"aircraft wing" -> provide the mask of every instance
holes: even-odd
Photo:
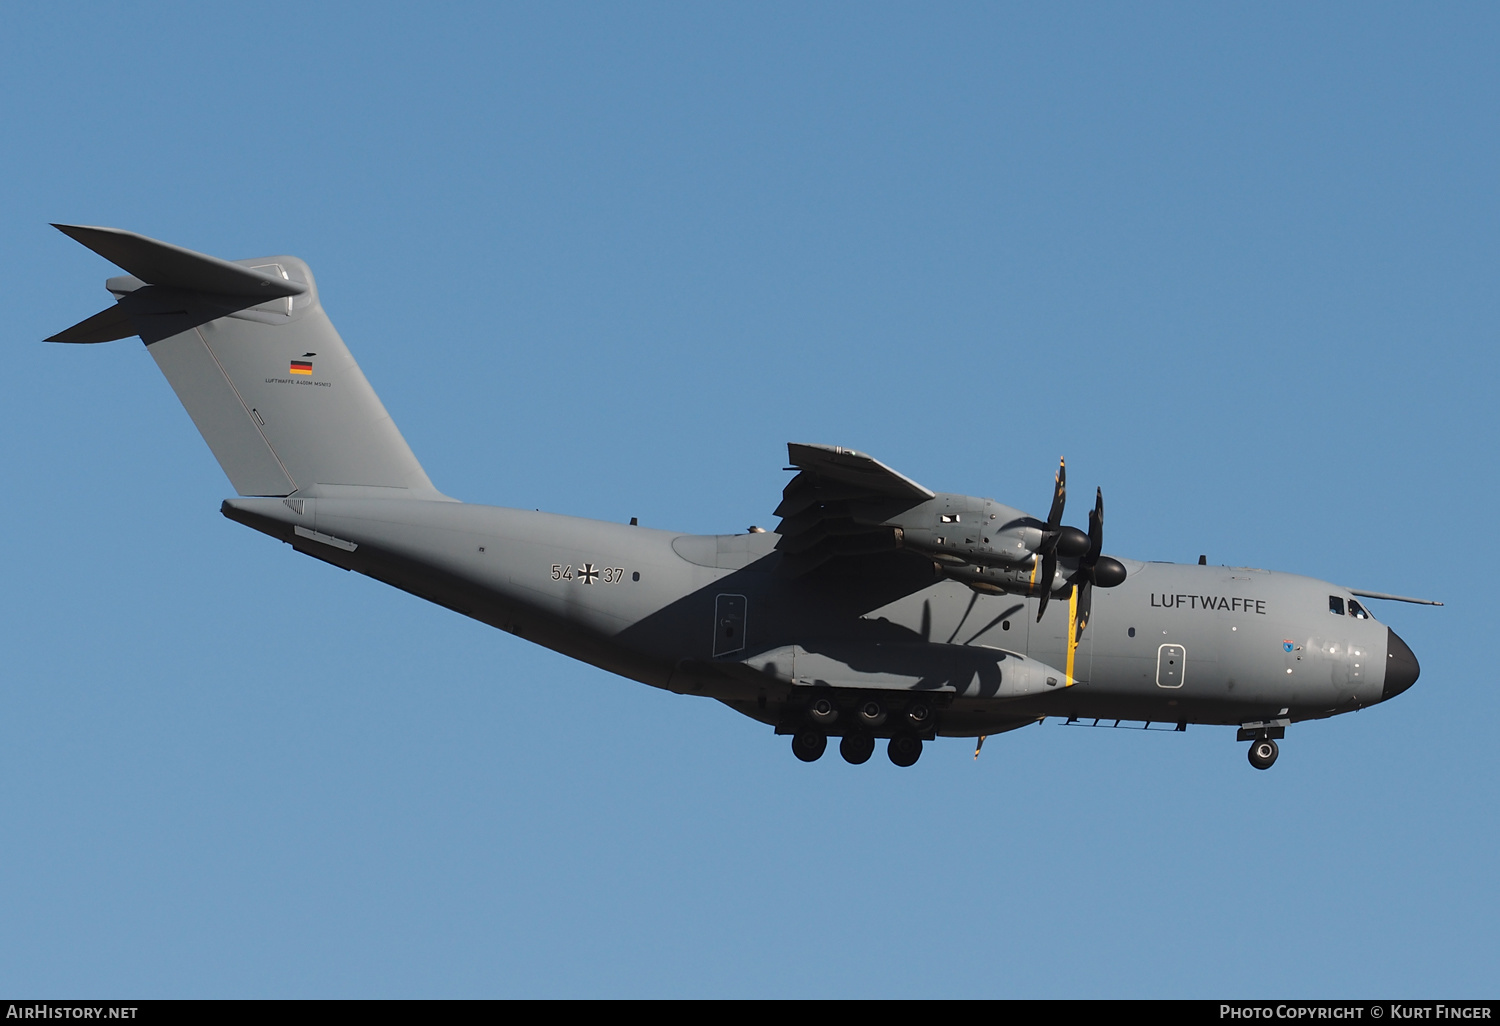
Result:
[[[841,447],[794,443],[788,443],[789,462],[800,471],[784,488],[783,499],[774,513],[782,519],[775,531],[780,535],[776,547],[782,554],[785,567],[795,574],[803,574],[836,557],[892,552],[900,546],[899,529],[881,524],[903,511],[934,498],[936,493],[863,453]]]

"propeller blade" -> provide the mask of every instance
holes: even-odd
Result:
[[[1057,561],[1055,549],[1049,548],[1043,556],[1041,573],[1040,577],[1041,585],[1037,622],[1040,623],[1048,603],[1056,573]]]
[[[1090,517],[1090,550],[1080,565],[1080,575],[1086,582],[1086,587],[1094,586],[1112,588],[1124,583],[1128,575],[1125,566],[1118,560],[1101,554],[1104,511],[1101,488],[1096,492],[1096,506]]]
[[[1089,548],[1081,560],[1076,576],[1080,579],[1076,610],[1076,625],[1074,643],[1079,643],[1088,624],[1091,613],[1092,593],[1096,575],[1096,568],[1101,556],[1103,540],[1103,523],[1104,511],[1101,487],[1096,492],[1096,503],[1089,515]]]
[[[1096,505],[1089,515],[1089,527],[1086,547],[1082,549],[1076,570],[1068,578],[1069,582],[1076,584],[1081,582],[1094,580],[1094,568],[1101,558],[1103,513],[1102,489],[1096,492]]]
[[[1080,537],[1070,539],[1070,556],[1076,551],[1079,557],[1077,567],[1067,581],[1078,589],[1075,643],[1079,642],[1091,616],[1093,587],[1114,587],[1124,582],[1127,575],[1124,565],[1114,558],[1102,555],[1104,510],[1102,488],[1097,488],[1095,507],[1090,511],[1086,547],[1082,546],[1083,534],[1075,529],[1064,529]],[[1049,566],[1055,572],[1059,544],[1053,540],[1044,560],[1044,572]],[[1044,593],[1039,609],[1038,622],[1041,618],[1040,609],[1045,609],[1046,597]]]
[[[1074,643],[1078,643],[1088,623],[1091,611],[1091,601],[1093,585],[1090,580],[1085,579],[1079,586],[1079,591],[1077,601],[1077,622]]]
[[[1066,500],[1066,477],[1065,458],[1060,458],[1059,467],[1054,479],[1054,492],[1040,551],[1042,560],[1042,565],[1040,578],[1042,582],[1038,610],[1037,622],[1040,623],[1048,603],[1057,567],[1057,552],[1061,522]]]
[[[1059,469],[1055,477],[1054,493],[1047,521],[1047,527],[1049,534],[1055,534],[1061,523],[1066,497],[1066,482],[1065,459],[1060,459]]]
[[[1083,560],[1083,564],[1091,568],[1097,562],[1102,551],[1102,538],[1103,516],[1104,510],[1102,496],[1102,488],[1096,490],[1096,505],[1089,517],[1089,549]]]

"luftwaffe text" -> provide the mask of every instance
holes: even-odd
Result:
[[[1151,606],[1155,608],[1169,608],[1252,613],[1266,615],[1266,601],[1239,597],[1229,597],[1209,595],[1151,593]]]

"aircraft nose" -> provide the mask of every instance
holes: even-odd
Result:
[[[1418,678],[1420,671],[1418,662],[1413,652],[1397,634],[1388,628],[1387,660],[1382,700],[1389,699],[1403,692],[1412,686]]]

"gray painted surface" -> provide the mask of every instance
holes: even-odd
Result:
[[[812,696],[833,696],[840,716],[817,728],[833,735],[860,728],[887,737],[912,728],[901,713],[919,702],[937,714],[916,733],[968,736],[997,733],[1049,716],[1240,725],[1282,724],[1359,709],[1408,687],[1418,672],[1408,649],[1374,618],[1331,613],[1329,597],[1353,594],[1330,583],[1265,570],[1124,561],[1125,582],[1082,593],[1088,558],[1062,558],[1052,582],[1037,579],[1047,524],[990,499],[934,492],[860,452],[793,443],[788,452],[800,472],[783,493],[778,532],[700,536],[452,501],[435,490],[325,315],[307,265],[286,256],[194,267],[190,251],[172,249],[154,281],[110,279],[120,307],[83,323],[128,319],[142,337],[241,496],[223,503],[223,514],[335,566],[362,573],[514,634],[651,686],[714,698],[785,733],[805,728]],[[282,282],[288,294],[260,303],[184,292],[185,282],[231,276],[236,266]],[[872,700],[891,713],[877,727],[859,726],[854,709]],[[106,246],[130,268],[132,238],[116,232]],[[1037,610],[1044,590],[1052,597],[1040,623]],[[95,341],[93,328],[62,341]]]

